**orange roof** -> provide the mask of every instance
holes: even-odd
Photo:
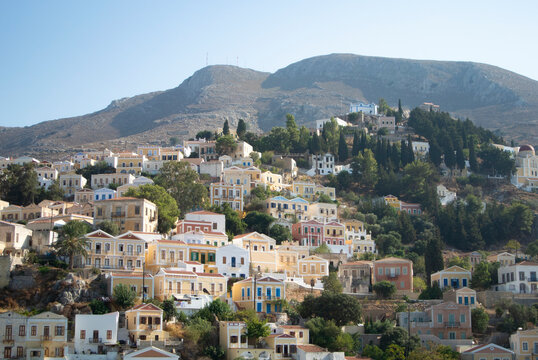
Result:
[[[156,241],[159,243],[166,243],[182,245],[186,245],[186,243],[182,241],[178,240],[171,240],[165,239],[161,239]]]
[[[156,357],[166,358],[170,356],[163,354],[153,349],[149,349],[149,350],[143,352],[139,354],[132,356],[136,358],[138,357],[149,358],[158,358]]]
[[[328,352],[328,350],[318,346],[309,344],[310,345],[297,345],[297,349],[298,348],[306,352]]]
[[[217,213],[204,210],[199,210],[201,211],[197,211],[188,213],[188,214],[192,214],[207,215],[223,215],[218,213]]]
[[[141,304],[134,307],[130,310],[136,310],[153,311],[157,311],[162,312],[162,309],[153,304],[149,303],[147,304]]]
[[[142,278],[142,274],[140,273],[112,273],[111,276],[122,277],[129,277],[138,278]],[[145,272],[144,277],[151,278],[153,278],[152,274],[146,273]]]
[[[194,273],[199,276],[212,277],[224,277],[224,276],[218,273]]]
[[[286,329],[306,329],[306,328],[299,325],[282,325],[279,327]]]

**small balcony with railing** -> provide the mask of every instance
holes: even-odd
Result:
[[[445,328],[460,328],[461,324],[460,322],[452,321],[450,322],[445,322],[444,325]]]

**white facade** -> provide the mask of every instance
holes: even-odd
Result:
[[[68,196],[74,195],[76,191],[84,188],[87,182],[86,178],[81,175],[75,174],[62,174],[59,178],[60,186],[64,191],[67,197]]]
[[[457,196],[456,192],[451,191],[447,189],[444,185],[441,184],[437,186],[437,194],[439,198],[441,205],[444,206],[456,200]]]
[[[323,155],[319,154],[319,155],[314,154],[311,156],[312,168],[306,174],[310,176],[318,175],[322,175],[335,174],[335,160],[333,154],[327,153]]]
[[[206,174],[212,177],[213,178],[220,178],[222,175],[224,169],[224,165],[223,161],[218,160],[220,161],[214,161],[202,162],[200,165],[200,174]]]
[[[186,294],[180,299],[174,302],[177,310],[184,313],[188,316],[191,316],[206,306],[210,304],[213,300],[213,296],[204,294],[202,295],[188,295]]]
[[[363,114],[372,115],[377,115],[378,113],[378,107],[375,103],[365,104],[361,102],[360,103],[350,104],[349,112],[351,113],[358,112],[362,112]]]
[[[207,222],[212,224],[212,231],[217,232],[226,233],[225,224],[226,220],[225,219],[225,215],[207,211],[194,211],[196,212],[187,213],[185,216],[185,220],[194,221],[200,221]]]
[[[249,269],[250,259],[248,250],[237,245],[231,244],[217,248],[216,253],[216,265],[219,273],[227,277],[248,278],[249,276]]]
[[[329,117],[328,119],[324,119],[316,120],[316,129],[319,131],[323,130],[324,124],[331,121],[331,119]],[[339,126],[344,126],[344,127],[348,126],[348,123],[345,121],[337,117],[334,118]]]
[[[429,142],[419,141],[412,141],[412,148],[414,153],[423,156],[427,155],[429,152],[429,147],[430,149]]]
[[[93,191],[93,200],[97,201],[100,200],[105,200],[112,199],[116,198],[116,191],[108,188],[102,188]]]
[[[494,286],[496,291],[506,291],[514,293],[521,293],[534,294],[538,293],[538,263],[528,261],[525,261],[508,266],[500,267],[498,270],[498,278],[499,284]]]
[[[118,332],[118,328],[119,312],[114,312],[112,313],[97,315],[87,315],[79,314],[75,315],[74,347],[77,354],[86,353],[89,351],[96,353],[100,345],[116,345],[118,340],[117,334]]]

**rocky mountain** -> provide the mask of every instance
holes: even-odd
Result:
[[[286,113],[294,114],[299,124],[308,124],[317,119],[345,112],[352,101],[376,101],[383,96],[391,106],[401,99],[404,106],[412,108],[426,101],[434,102],[457,117],[468,117],[478,124],[521,142],[538,143],[538,82],[498,67],[479,63],[412,60],[361,56],[349,54],[334,54],[306,59],[290,65],[272,74],[231,66],[208,66],[198,71],[175,88],[112,101],[105,109],[87,115],[44,122],[29,127],[17,128],[0,127],[0,154],[5,156],[25,153],[40,154],[59,152],[83,147],[138,142],[166,142],[172,137],[187,138],[204,129],[217,129],[227,118],[233,128],[240,117],[246,120],[252,130],[265,130],[284,123]]]

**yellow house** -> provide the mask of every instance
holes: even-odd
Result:
[[[162,300],[178,295],[201,295],[206,294],[214,296],[221,296],[225,294],[227,290],[227,280],[224,276],[220,274],[198,273],[178,268],[161,268],[158,273],[154,276],[155,286],[155,297]]]
[[[318,184],[307,182],[293,182],[291,188],[291,192],[294,196],[298,196],[308,200],[313,201],[317,199],[321,194],[325,194],[332,200],[336,200],[336,193],[335,188],[331,187],[326,187]]]
[[[243,185],[243,195],[248,196],[253,188],[254,188],[256,183],[261,181],[261,170],[254,166],[246,168],[236,166],[232,166],[223,170],[223,182],[228,184]]]
[[[431,284],[437,283],[441,289],[451,287],[455,289],[466,287],[470,285],[471,277],[471,271],[455,265],[446,269],[436,272],[431,275]]]
[[[276,331],[277,332],[283,333],[291,336],[296,338],[297,340],[297,345],[302,344],[300,345],[305,345],[309,344],[309,329],[299,325],[280,325]]]
[[[145,257],[146,263],[146,269],[154,274],[158,272],[161,267],[175,267],[178,265],[178,261],[183,261],[188,259],[188,246],[182,241],[174,240],[160,239],[148,244],[148,250]]]
[[[283,300],[286,298],[285,293],[285,284],[283,281],[270,277],[265,277],[258,279],[252,277],[247,279],[234,283],[232,287],[232,299],[240,309],[254,309],[255,311],[267,314],[282,311],[282,305],[279,300]]]
[[[266,200],[266,212],[275,218],[280,219],[293,219],[294,217],[300,220],[309,220],[309,210],[311,206],[309,202],[299,197],[296,197],[292,199],[288,199],[282,196],[276,196]]]
[[[510,335],[510,347],[514,352],[516,356],[516,360],[520,360],[535,359],[538,352],[538,328],[527,330],[519,330],[514,334]]]
[[[115,237],[101,230],[97,230],[84,236],[88,240],[87,253],[84,260],[84,266],[88,268],[94,267],[106,270],[117,270],[142,271],[146,251],[147,241],[142,237],[130,232]]]
[[[122,197],[113,199],[95,201],[94,206],[94,223],[97,225],[102,222],[107,220],[116,223],[122,232],[127,231],[157,232],[158,216],[158,210],[156,205],[152,202],[148,200],[131,197]]]
[[[272,334],[265,338],[265,340],[269,346],[267,347],[273,351],[274,355],[271,359],[291,359],[293,355],[297,353],[297,339],[293,336],[286,334]]]
[[[120,284],[126,285],[127,286],[136,293],[137,297],[142,298],[142,289],[144,288],[145,298],[154,298],[154,279],[152,275],[148,273],[144,273],[144,280],[142,277],[142,273],[140,272],[123,273],[117,272],[119,273],[111,273],[107,274],[107,278],[109,285],[108,292],[109,296],[112,296],[114,287]]]
[[[168,333],[163,330],[163,310],[160,308],[152,304],[140,304],[125,312],[126,321],[126,325],[131,342],[135,344],[138,340],[145,341],[163,341],[168,337]]]
[[[278,268],[278,261],[276,249],[276,241],[272,238],[264,234],[256,232],[249,233],[235,236],[232,242],[233,244],[243,248],[249,250],[251,266],[254,271],[261,272],[275,272]]]
[[[266,171],[261,174],[261,178],[259,184],[262,184],[266,189],[267,187],[272,191],[281,191],[283,187],[283,180],[282,175],[276,174],[273,173],[269,171]]]
[[[388,195],[383,198],[386,204],[398,210],[400,210],[400,201],[396,196],[392,195]]]
[[[329,264],[328,260],[313,255],[302,259],[298,260],[298,275],[302,277],[305,283],[309,284],[311,280],[317,281],[323,277],[329,275]]]
[[[117,162],[116,169],[116,173],[126,173],[140,175],[143,170],[143,165],[146,160],[145,156],[132,153],[121,153],[116,155]]]
[[[63,358],[64,354],[64,348],[67,344],[67,317],[53,313],[48,311],[28,318],[28,333],[26,345],[27,359],[40,358]]]
[[[515,353],[510,350],[493,343],[483,344],[474,347],[465,351],[461,355],[461,359],[464,360],[515,360]]]
[[[244,203],[244,189],[244,185],[232,184],[224,182],[217,183],[210,183],[210,201],[211,205],[217,206],[221,206],[225,204],[229,205],[231,209],[238,211],[243,211]]]
[[[515,264],[515,255],[507,252],[500,252],[502,253],[494,254],[487,256],[487,261],[490,262],[499,262],[501,267],[508,266]]]

